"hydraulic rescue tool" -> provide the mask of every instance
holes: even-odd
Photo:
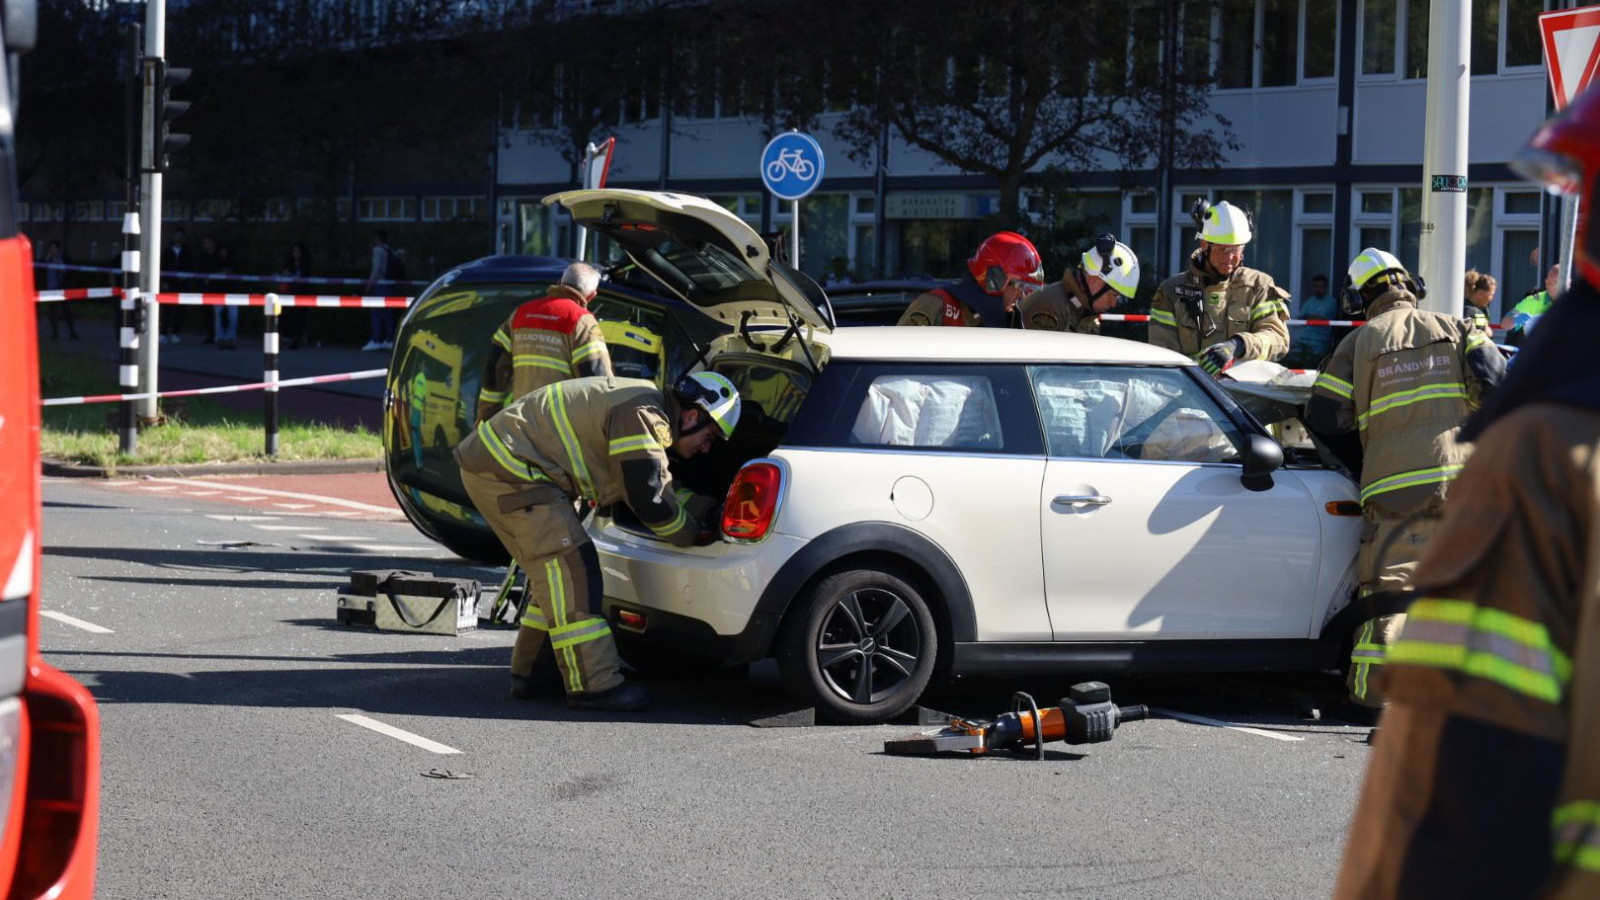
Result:
[[[1073,686],[1057,706],[1041,709],[1029,694],[1020,692],[1014,695],[1012,711],[990,722],[955,718],[943,728],[885,742],[885,752],[894,755],[934,755],[942,753],[963,753],[979,756],[999,749],[1020,753],[1033,746],[1038,759],[1044,759],[1044,743],[1060,741],[1073,745],[1110,741],[1120,723],[1148,718],[1148,708],[1143,705],[1118,706],[1112,702],[1110,688],[1103,682],[1085,682]]]

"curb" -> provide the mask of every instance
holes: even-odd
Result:
[[[381,472],[385,470],[383,459],[315,460],[273,462],[208,463],[175,465],[137,465],[106,467],[73,463],[45,458],[42,462],[42,475],[50,477],[85,478],[165,478],[202,477],[222,475],[309,475]]]

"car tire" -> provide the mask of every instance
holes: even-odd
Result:
[[[779,643],[778,664],[785,684],[795,697],[814,706],[826,719],[853,724],[873,724],[890,720],[912,706],[927,686],[936,665],[938,636],[934,620],[919,590],[906,578],[889,569],[852,569],[827,576],[798,600],[785,621]]]
[[[723,661],[717,659],[669,650],[636,637],[614,630],[613,635],[619,655],[627,667],[645,679],[662,679],[706,674],[719,667]]]

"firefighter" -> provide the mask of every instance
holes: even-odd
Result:
[[[1100,316],[1136,294],[1139,281],[1139,262],[1130,247],[1117,241],[1114,235],[1108,233],[1099,235],[1094,246],[1083,253],[1077,266],[1065,272],[1060,280],[1026,297],[1021,305],[1024,328],[1094,334],[1100,332]]]
[[[1022,235],[1010,231],[996,233],[983,241],[968,262],[969,273],[960,279],[929,291],[914,299],[897,324],[919,326],[959,326],[1018,327],[1021,321],[1016,309],[1021,299],[1043,285],[1042,259],[1034,245]]]
[[[692,544],[718,520],[717,501],[676,487],[669,469],[669,454],[685,460],[707,450],[713,439],[730,437],[739,419],[741,399],[733,384],[721,374],[702,371],[681,378],[666,395],[648,381],[597,376],[560,381],[523,396],[478,426],[455,450],[464,488],[487,523],[529,577],[529,592],[512,655],[512,697],[520,699],[538,694],[540,685],[528,681],[546,638],[553,649],[569,705],[575,708],[629,711],[641,708],[650,700],[642,688],[624,682],[611,629],[599,614],[603,591],[598,556],[573,508],[579,498],[601,505],[625,502],[657,536],[679,547]]]
[[[509,402],[550,383],[568,378],[614,374],[609,354],[600,326],[587,308],[597,294],[600,272],[585,262],[574,262],[565,269],[558,283],[549,287],[545,295],[521,304],[495,332],[489,352],[483,382],[478,395],[477,423],[488,419]]]
[[[1288,293],[1276,285],[1269,275],[1242,265],[1245,246],[1254,237],[1247,212],[1225,201],[1212,205],[1201,199],[1191,213],[1198,227],[1199,249],[1191,255],[1187,270],[1160,283],[1152,300],[1149,323],[1149,343],[1188,355],[1214,376],[1238,362],[1255,359],[1280,360],[1288,353]]]
[[[1529,338],[1504,384],[1460,433],[1477,446],[1447,504],[1443,522],[1416,573],[1408,622],[1391,651],[1382,679],[1390,701],[1350,829],[1334,895],[1337,900],[1427,897],[1567,900],[1600,897],[1600,516],[1600,358],[1590,346],[1600,324],[1600,230],[1580,216],[1574,256],[1576,280]],[[1512,167],[1580,195],[1586,211],[1600,201],[1600,91],[1590,89],[1539,130]]]
[[[1361,602],[1371,607],[1356,632],[1348,675],[1350,697],[1359,718],[1374,718],[1383,701],[1370,679],[1405,618],[1388,600],[1406,584],[1427,541],[1434,532],[1447,490],[1469,454],[1456,437],[1468,414],[1498,385],[1505,372],[1503,359],[1485,333],[1467,320],[1417,308],[1426,291],[1390,252],[1369,247],[1351,262],[1344,291],[1365,310],[1366,324],[1343,339],[1318,375],[1306,411],[1307,425],[1330,447],[1350,446],[1345,436],[1358,431],[1360,448],[1347,451],[1349,468],[1359,474],[1361,506],[1365,522],[1357,563]]]

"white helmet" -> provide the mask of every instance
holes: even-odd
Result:
[[[724,439],[731,437],[737,425],[741,410],[741,397],[733,383],[726,376],[710,371],[698,371],[681,378],[675,386],[676,392],[705,411]]]
[[[1396,256],[1386,251],[1375,248],[1366,248],[1350,263],[1347,273],[1351,286],[1359,290],[1364,287],[1376,276],[1397,270],[1404,275],[1410,276]]]
[[[1080,264],[1085,273],[1099,277],[1125,298],[1132,299],[1137,291],[1140,275],[1139,261],[1131,248],[1115,239],[1113,235],[1108,233],[1098,236],[1095,246],[1083,252]]]
[[[1225,201],[1212,205],[1202,202],[1197,205],[1196,216],[1200,221],[1200,230],[1196,235],[1197,239],[1215,244],[1236,245],[1248,244],[1254,236],[1249,216],[1245,211]]]

